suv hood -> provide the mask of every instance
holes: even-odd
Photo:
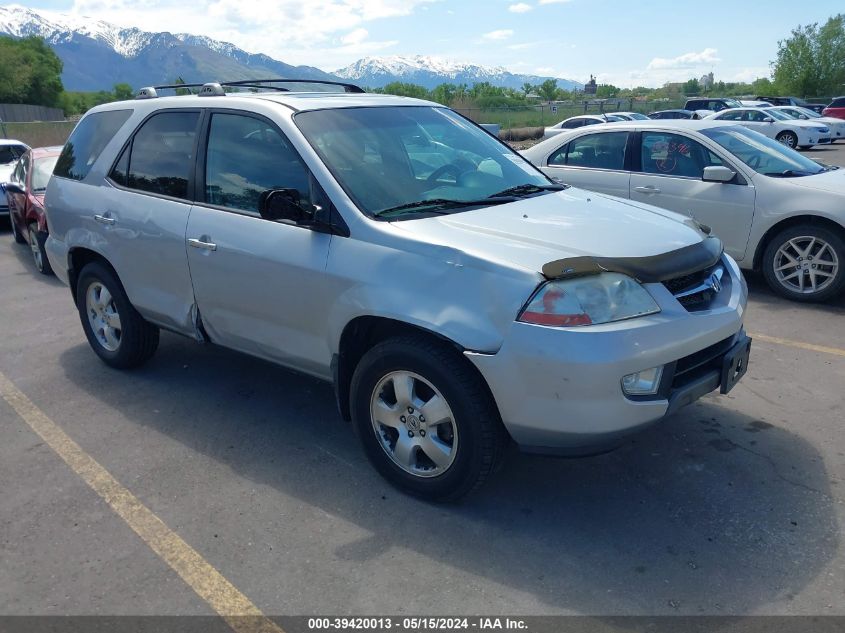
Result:
[[[427,242],[448,246],[484,259],[506,263],[540,273],[545,264],[557,260],[576,257],[611,258],[640,258],[661,255],[701,243],[705,237],[692,220],[669,211],[587,191],[571,188],[564,191],[540,195],[515,202],[441,216],[391,222],[397,230],[410,233]]]

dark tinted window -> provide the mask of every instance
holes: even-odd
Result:
[[[205,201],[211,204],[257,212],[259,197],[265,191],[276,189],[296,189],[301,200],[310,200],[309,172],[287,139],[271,125],[262,120],[246,116],[226,114],[214,114],[211,121],[207,150],[205,186]]]
[[[562,126],[565,129],[574,129],[582,126],[586,124],[586,121],[583,119],[576,119],[565,122]]]
[[[131,145],[126,182],[126,186],[131,188],[178,198],[187,198],[189,177],[193,168],[194,146],[199,116],[199,112],[163,112],[150,117],[134,135]]]
[[[21,145],[0,145],[0,164],[10,164],[17,160],[25,152],[27,148]]]
[[[717,116],[716,119],[720,120],[737,121],[746,120],[746,111],[735,111],[733,112],[727,112]]]
[[[102,151],[115,134],[131,115],[132,110],[117,110],[91,114],[83,118],[74,130],[67,142],[57,162],[54,175],[61,177],[81,180],[85,178]]]
[[[654,174],[698,178],[702,177],[704,167],[723,165],[722,161],[705,147],[696,141],[685,136],[670,133],[656,132],[643,132],[641,146],[642,172],[650,174]]]
[[[131,146],[131,144],[123,149],[120,157],[109,176],[113,181],[125,187],[128,183],[128,175],[129,157]]]
[[[768,114],[763,110],[758,111],[747,111],[747,120],[754,122],[764,122],[768,119],[774,118]]]
[[[560,165],[584,167],[599,169],[624,170],[625,149],[628,136],[628,132],[610,132],[606,133],[589,134],[573,140],[549,159],[549,165]]]
[[[828,107],[834,107],[836,108],[845,107],[845,97],[841,97],[833,100]]]

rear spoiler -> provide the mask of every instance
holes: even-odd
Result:
[[[715,265],[723,254],[723,245],[720,239],[710,235],[698,243],[669,252],[651,256],[622,258],[581,256],[552,261],[543,265],[542,274],[548,279],[560,279],[609,272],[615,272],[627,275],[642,283],[655,283],[691,274]]]

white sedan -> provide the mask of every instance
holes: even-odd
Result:
[[[812,110],[799,106],[773,106],[769,109],[781,112],[794,119],[807,120],[823,125],[829,128],[831,132],[831,142],[841,139],[845,139],[845,119],[823,116]]]
[[[612,114],[602,114],[600,115],[580,115],[571,117],[545,129],[543,138],[549,138],[567,130],[580,128],[586,126],[622,121],[622,117],[617,117]]]
[[[678,212],[710,227],[723,241],[727,252],[745,269],[761,270],[770,286],[780,295],[799,301],[823,301],[845,293],[845,169],[824,167],[788,147],[743,126],[711,119],[701,120],[657,120],[614,123],[571,131],[546,140],[523,152],[524,156],[550,177],[570,185]]]
[[[726,109],[708,116],[708,120],[737,123],[754,130],[791,148],[798,148],[807,149],[819,144],[826,144],[831,142],[830,130],[827,126],[810,121],[798,120],[770,108],[743,107]]]

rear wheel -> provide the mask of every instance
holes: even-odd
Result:
[[[781,143],[791,148],[795,149],[798,144],[798,139],[797,135],[793,132],[789,131],[785,131],[780,133],[776,136],[776,140]]]
[[[33,223],[28,226],[28,239],[34,262],[36,267],[39,272],[45,275],[52,275],[53,271],[46,255],[45,244],[47,236],[46,232],[39,231],[36,223]]]
[[[839,295],[845,290],[845,242],[840,235],[824,227],[807,224],[789,228],[776,235],[767,245],[763,259],[763,271],[767,282],[774,291],[789,299],[805,302],[824,301]]]
[[[145,320],[132,305],[116,276],[108,267],[99,262],[91,262],[82,269],[77,285],[76,300],[83,329],[93,350],[107,365],[122,369],[137,367],[147,361],[156,351],[159,340],[159,329]]]
[[[365,354],[357,366],[352,380],[350,401],[354,426],[369,460],[390,483],[409,493],[432,500],[455,500],[468,494],[484,482],[500,460],[506,436],[496,407],[483,380],[461,355],[447,345],[423,336],[409,336],[391,339],[377,345]]]

